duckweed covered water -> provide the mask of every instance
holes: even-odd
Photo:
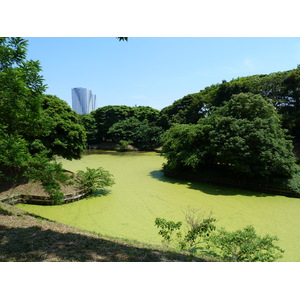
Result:
[[[285,251],[282,261],[300,261],[300,199],[256,193],[204,184],[167,179],[160,170],[165,159],[158,154],[137,152],[127,153],[92,151],[78,161],[61,160],[65,168],[72,171],[83,170],[87,167],[93,168],[102,167],[108,170],[114,175],[116,183],[105,196],[93,197],[76,202],[59,206],[43,206],[19,204],[20,208],[43,217],[73,226],[105,235],[161,245],[161,238],[157,235],[158,229],[153,225],[156,217],[166,218],[167,220],[184,221],[185,217],[185,211],[189,209],[196,209],[207,214],[213,211],[213,216],[218,220],[217,227],[223,226],[229,230],[241,229],[247,225],[253,225],[258,234],[278,235],[279,244]]]

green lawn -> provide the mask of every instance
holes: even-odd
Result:
[[[64,168],[75,171],[88,167],[95,168],[100,166],[110,171],[115,177],[116,184],[112,187],[108,195],[81,200],[77,202],[59,206],[43,206],[18,204],[18,206],[25,210],[47,218],[87,230],[98,232],[105,235],[130,239],[149,243],[160,244],[161,238],[157,235],[158,229],[153,225],[156,217],[177,221],[184,221],[184,212],[191,207],[205,213],[213,212],[214,217],[218,220],[217,226],[232,230],[240,229],[250,224],[254,226],[258,234],[269,234],[278,236],[280,246],[285,252],[281,261],[300,261],[300,199],[269,195],[210,185],[185,182],[165,178],[160,170],[164,159],[156,153],[120,153],[108,152],[104,154],[85,155],[80,161],[72,161],[62,160]]]

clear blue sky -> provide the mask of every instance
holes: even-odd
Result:
[[[266,74],[293,69],[300,63],[300,38],[258,37],[190,37],[161,37],[155,38],[129,37],[128,42],[120,42],[114,37],[71,37],[67,38],[61,37],[29,37],[28,58],[40,61],[43,70],[42,74],[48,87],[46,93],[55,95],[64,100],[71,106],[71,88],[76,87],[84,87],[92,90],[97,97],[97,108],[107,105],[150,106],[157,109],[161,109],[188,94],[197,92],[213,84],[219,83],[224,79],[228,81],[238,77],[259,74]]]

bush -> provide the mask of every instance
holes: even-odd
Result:
[[[172,221],[168,221],[162,218],[157,218],[156,217],[155,222],[156,227],[160,228],[160,231],[157,233],[163,237],[162,243],[166,244],[170,244],[172,235],[175,230],[179,230],[182,224],[182,222],[178,222],[176,223]],[[181,233],[177,233],[177,237],[181,237]]]
[[[290,190],[300,195],[300,173],[298,170],[298,172],[294,174],[292,178],[288,179],[286,185]]]
[[[273,243],[279,239],[275,236],[264,235],[266,236],[262,237],[257,235],[253,226],[247,226],[242,230],[238,230],[234,232],[229,232],[222,228],[216,233],[211,236],[209,240],[209,244],[218,249],[218,255],[223,261],[240,262],[272,262],[283,256],[280,254],[284,252],[281,248]]]
[[[176,234],[178,245],[181,250],[188,250],[192,252],[196,252],[197,250],[196,246],[203,243],[210,234],[216,228],[214,224],[216,220],[210,216],[206,217],[204,215],[196,216],[196,211],[192,210],[186,211],[186,220],[188,231],[183,235],[180,231],[183,222],[168,221],[162,218],[156,218],[155,223],[156,227],[161,228],[158,234],[162,236],[163,238],[162,242],[168,246],[172,242],[172,238],[173,232],[178,231]]]
[[[117,151],[126,151],[128,146],[133,143],[131,142],[133,141],[120,140],[116,148]]]
[[[155,225],[161,230],[157,233],[163,237],[162,243],[169,246],[173,241],[177,248],[194,253],[200,252],[206,255],[211,255],[218,258],[223,261],[236,262],[272,262],[282,257],[283,250],[273,242],[278,241],[276,236],[265,235],[264,237],[257,235],[253,226],[247,226],[242,230],[238,230],[234,232],[229,232],[222,228],[217,231],[215,225],[216,219],[211,216],[197,215],[195,210],[189,210],[186,214],[186,224],[188,229],[184,236],[180,231],[183,222],[168,221],[161,218],[156,218]],[[173,240],[174,233],[176,230],[176,240]]]
[[[111,186],[115,183],[113,177],[113,175],[111,174],[106,170],[100,167],[96,169],[86,167],[86,171],[79,170],[77,174],[77,177],[79,181],[79,186],[83,188],[86,192],[91,193],[104,189],[107,187]]]

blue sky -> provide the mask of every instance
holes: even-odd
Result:
[[[213,84],[219,83],[224,79],[228,81],[234,78],[258,74],[265,74],[293,69],[300,63],[300,38],[278,37],[173,37],[129,37],[128,42],[120,42],[114,37],[29,37],[28,58],[40,61],[43,70],[42,74],[48,87],[46,93],[55,95],[64,100],[71,106],[71,87],[83,87],[91,89],[97,97],[97,107],[108,105],[150,106],[157,109],[161,109],[188,94],[197,92]]]

